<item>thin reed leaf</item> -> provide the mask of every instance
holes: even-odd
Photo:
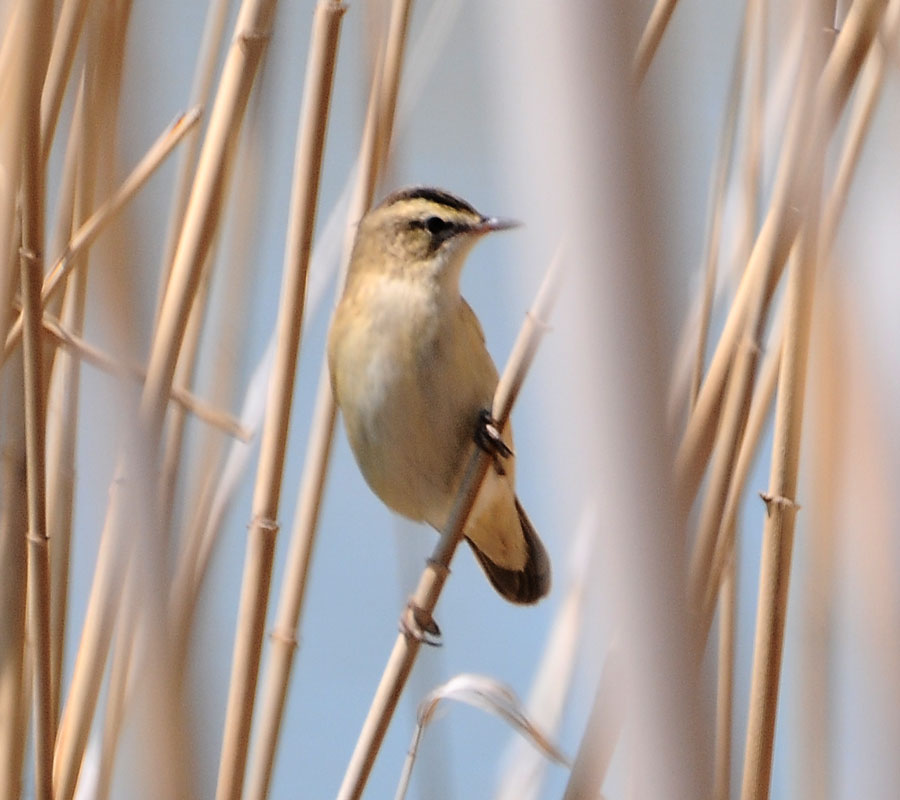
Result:
[[[394,800],[402,800],[406,797],[414,763],[425,729],[433,719],[441,703],[450,700],[467,704],[485,711],[502,719],[526,739],[547,758],[563,765],[568,765],[568,760],[540,730],[513,691],[493,678],[472,674],[462,674],[454,677],[428,694],[419,704],[416,724]]]

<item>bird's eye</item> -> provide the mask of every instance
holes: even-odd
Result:
[[[426,220],[425,225],[426,229],[433,235],[437,235],[448,230],[452,223],[450,223],[437,216],[431,216]]]

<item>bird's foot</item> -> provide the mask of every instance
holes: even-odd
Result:
[[[495,420],[489,410],[483,409],[480,414],[475,436],[475,441],[478,447],[493,457],[495,469],[499,475],[505,475],[505,470],[500,459],[511,458],[514,454],[512,450],[502,439],[500,431]]]
[[[441,646],[441,633],[439,628],[430,613],[416,604],[414,600],[410,598],[405,609],[400,618],[399,625],[400,632],[409,638],[430,646]]]

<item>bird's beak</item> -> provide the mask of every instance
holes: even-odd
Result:
[[[485,233],[510,229],[519,227],[523,224],[515,220],[492,217],[483,217],[478,225],[474,227],[473,232],[480,233]]]

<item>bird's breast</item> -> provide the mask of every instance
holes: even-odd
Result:
[[[366,481],[388,506],[413,519],[432,521],[443,517],[454,494],[481,408],[488,407],[494,390],[493,368],[476,327],[475,348],[464,318],[438,293],[405,281],[383,280],[363,292],[364,303],[355,309],[356,321],[365,320],[364,324],[349,325],[333,344],[332,368],[337,374],[336,387],[350,442]]]

